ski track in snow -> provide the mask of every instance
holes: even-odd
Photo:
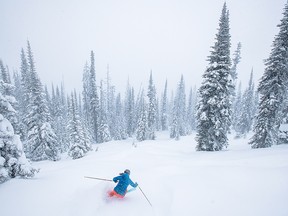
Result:
[[[137,148],[132,146],[133,140],[116,141],[95,145],[100,150],[91,152],[82,159],[73,160],[66,155],[62,155],[62,160],[57,162],[45,161],[34,163],[34,166],[42,168],[35,178],[25,180],[16,178],[0,185],[0,216],[111,216],[119,215],[132,216],[192,216],[208,216],[213,215],[232,216],[288,216],[287,202],[288,198],[288,145],[280,145],[265,149],[251,149],[248,145],[248,139],[233,139],[231,134],[229,149],[218,152],[196,152],[194,135],[183,137],[178,141],[170,140],[168,134],[160,133],[155,141],[136,142]],[[138,183],[152,204],[152,208],[139,189],[128,193],[124,199],[109,198],[106,193],[114,188],[115,183],[83,178],[89,176],[111,179],[127,168],[131,170],[131,179]]]

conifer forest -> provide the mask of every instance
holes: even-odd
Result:
[[[221,151],[229,146],[228,134],[235,131],[235,138],[242,138],[252,133],[249,143],[252,149],[269,147],[288,142],[288,131],[283,129],[288,122],[288,95],[288,3],[284,8],[282,18],[279,22],[278,32],[273,39],[270,54],[265,60],[265,69],[260,80],[255,81],[251,67],[249,83],[242,83],[238,78],[238,66],[241,62],[241,47],[246,45],[238,42],[236,50],[231,50],[231,37],[228,5],[225,3],[219,14],[218,26],[215,32],[213,44],[209,44],[210,52],[207,56],[207,66],[205,71],[201,71],[203,80],[199,86],[185,86],[185,77],[181,75],[176,89],[172,89],[167,79],[163,79],[163,89],[159,88],[153,80],[153,70],[147,72],[147,78],[142,86],[132,86],[127,76],[127,84],[125,93],[119,93],[107,66],[106,77],[100,79],[95,68],[96,62],[94,50],[87,54],[87,62],[83,62],[82,79],[82,90],[66,91],[64,82],[60,85],[48,85],[41,79],[34,56],[38,54],[33,52],[33,41],[28,41],[15,57],[20,59],[21,65],[13,65],[17,70],[11,71],[10,66],[6,64],[4,59],[0,57],[0,184],[17,176],[25,178],[34,176],[39,170],[33,167],[33,162],[46,160],[57,161],[61,160],[61,154],[66,153],[74,160],[83,157],[92,149],[92,145],[108,142],[112,140],[124,140],[132,137],[136,143],[146,140],[157,140],[157,131],[167,131],[171,139],[179,140],[184,136],[195,133],[197,142],[196,151]]]

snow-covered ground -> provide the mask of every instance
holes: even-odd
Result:
[[[0,216],[96,216],[116,215],[147,216],[151,215],[166,216],[232,216],[288,216],[288,145],[280,145],[265,149],[251,149],[248,144],[248,139],[241,139],[235,140],[230,137],[230,144],[227,150],[218,152],[196,152],[194,135],[183,137],[178,141],[170,140],[168,134],[160,133],[155,141],[134,142],[138,147],[133,146],[133,140],[115,141],[93,146],[95,150],[82,159],[74,160],[64,155],[61,161],[57,162],[45,161],[34,163],[34,166],[41,168],[40,172],[32,179],[13,179],[0,185]],[[127,168],[131,170],[131,180],[137,182],[152,204],[152,208],[139,189],[127,194],[124,199],[116,199],[107,198],[106,192],[114,187],[115,183],[84,178],[84,176],[90,176],[111,179]]]

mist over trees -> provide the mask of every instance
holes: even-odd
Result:
[[[51,87],[44,86],[40,80],[34,60],[33,52],[29,40],[26,49],[21,49],[20,55],[21,63],[19,71],[10,72],[8,67],[0,58],[0,183],[16,176],[33,176],[37,170],[30,166],[26,157],[33,161],[48,160],[56,161],[61,159],[60,155],[65,152],[74,159],[81,158],[91,150],[91,145],[106,142],[131,138],[140,141],[157,139],[156,131],[167,131],[169,138],[178,140],[182,137],[196,132],[197,151],[220,151],[229,145],[227,136],[231,131],[235,131],[236,138],[245,137],[254,129],[254,134],[250,141],[251,148],[258,148],[269,147],[279,143],[280,125],[287,122],[288,51],[288,4],[284,9],[283,18],[279,24],[280,32],[275,38],[270,56],[265,62],[266,67],[257,89],[253,77],[253,68],[251,72],[248,87],[242,90],[242,83],[237,81],[238,73],[247,73],[247,71],[238,71],[237,65],[241,63],[241,43],[239,43],[232,57],[230,53],[231,41],[229,17],[229,11],[225,3],[222,10],[214,44],[208,57],[208,65],[203,75],[201,86],[185,86],[185,77],[181,75],[176,89],[169,89],[169,80],[163,80],[165,87],[161,89],[155,85],[152,70],[147,78],[147,85],[138,89],[130,85],[128,80],[125,94],[121,95],[113,84],[113,77],[110,77],[108,64],[106,78],[101,80],[96,73],[94,51],[90,52],[89,61],[83,63],[83,87],[81,91],[66,92],[64,84],[57,86],[52,83]]]

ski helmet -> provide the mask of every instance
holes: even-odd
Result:
[[[130,171],[131,170],[127,169],[123,172],[125,173],[129,175],[130,175]]]

